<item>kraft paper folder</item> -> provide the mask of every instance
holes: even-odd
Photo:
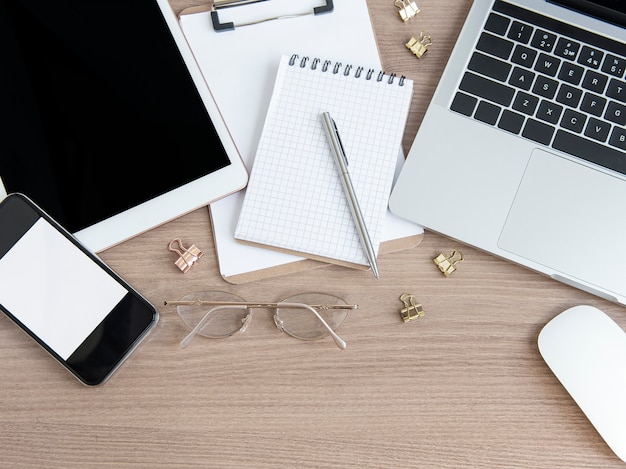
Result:
[[[377,69],[382,68],[366,2],[365,0],[335,0],[332,12],[318,15],[306,15],[268,21],[218,32],[213,27],[210,13],[211,5],[188,8],[179,15],[180,24],[219,108],[247,167],[251,169],[272,93],[274,81],[282,54],[296,49],[302,55],[335,57],[347,63],[357,63]],[[245,189],[210,205],[210,210],[215,246],[221,275],[228,282],[237,284],[324,266],[329,264],[281,252],[242,244],[235,240],[234,233],[244,196]],[[327,3],[323,0],[271,0],[220,11],[220,23],[240,23],[252,19],[279,17],[292,12],[295,4],[304,12]],[[420,243],[423,235],[423,228],[393,215],[388,210],[379,255],[416,246]],[[404,161],[404,155],[399,147],[396,177]]]

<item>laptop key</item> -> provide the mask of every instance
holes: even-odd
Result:
[[[549,145],[552,139],[554,132],[555,128],[551,126],[533,119],[528,119],[524,128],[522,135],[527,138],[542,144],[545,145]]]
[[[537,111],[536,117],[551,124],[557,124],[561,116],[564,107],[546,100],[542,100]]]
[[[511,57],[511,61],[517,64],[530,69],[533,65],[537,55],[537,51],[521,45],[517,45],[515,48]]]
[[[609,144],[614,146],[622,150],[626,151],[626,129],[618,127],[614,127],[613,131],[609,140]]]
[[[485,25],[485,30],[490,31],[499,35],[503,35],[506,33],[510,20],[507,18],[500,15],[491,12]]]
[[[556,34],[541,30],[537,30],[533,36],[531,44],[534,48],[542,50],[546,52],[550,52],[554,46],[557,38]]]
[[[555,137],[552,147],[556,149],[585,160],[613,170],[626,175],[626,159],[623,152],[595,142],[586,138],[581,137],[562,130],[558,130]]]
[[[596,93],[603,93],[608,79],[607,76],[591,70],[588,70],[586,74],[582,83],[582,86],[587,89]]]
[[[626,125],[626,106],[623,105],[616,102],[611,101],[608,106],[604,117],[608,120],[615,123],[623,126]]]
[[[574,108],[578,107],[578,103],[579,103],[582,96],[582,90],[565,84],[562,84],[559,90],[556,98],[558,102]]]
[[[613,55],[609,54],[606,57],[601,69],[604,72],[613,76],[619,78],[623,77],[626,66],[626,60],[623,58],[617,57]]]
[[[476,46],[476,49],[491,55],[504,59],[508,59],[513,48],[513,43],[505,39],[486,33],[482,33]]]
[[[564,62],[559,72],[558,77],[560,79],[574,85],[578,85],[583,77],[584,68],[578,65],[568,62]]]
[[[549,99],[552,99],[556,94],[558,88],[559,82],[539,74],[537,78],[533,87],[533,93]]]
[[[456,112],[467,116],[471,116],[474,112],[474,110],[478,101],[475,97],[464,94],[466,93],[457,92],[450,107],[450,109]]]
[[[604,53],[598,49],[592,48],[584,45],[578,58],[578,63],[585,65],[591,68],[598,69],[600,65]]]
[[[541,53],[538,58],[535,66],[535,70],[546,75],[553,77],[555,76],[559,67],[561,61],[556,58],[543,53]]]
[[[459,86],[461,90],[484,99],[503,106],[508,106],[511,102],[515,92],[514,88],[502,84],[486,78],[482,77],[470,72],[466,72]]]
[[[524,116],[518,113],[505,109],[502,114],[499,122],[498,127],[502,129],[515,134],[519,134],[522,128],[525,118]]]
[[[608,86],[606,93],[608,97],[618,100],[622,102],[626,102],[626,82],[614,79],[611,79]]]
[[[587,117],[583,114],[579,112],[570,109],[566,109],[561,122],[562,127],[574,132],[579,133],[583,130]]]
[[[537,107],[539,100],[537,97],[520,91],[518,92],[512,105],[513,109],[528,115],[533,115]]]
[[[533,82],[535,75],[534,73],[526,69],[518,67],[515,67],[512,72],[509,80],[509,84],[517,87],[527,91],[529,90]]]
[[[584,135],[595,140],[602,142],[606,141],[608,137],[611,126],[610,124],[604,121],[599,120],[595,118],[590,118],[584,131]]]
[[[575,59],[580,48],[580,44],[579,43],[563,37],[558,40],[554,53],[556,56],[570,60],[574,60]]]
[[[518,21],[514,21],[511,27],[507,36],[511,39],[526,44],[529,40],[533,32],[534,28],[527,24]]]
[[[498,119],[500,112],[501,108],[491,103],[484,101],[480,101],[478,107],[474,116],[477,120],[484,122],[491,125],[495,125]]]
[[[507,63],[489,56],[476,52],[472,56],[468,65],[468,69],[500,81],[506,81],[510,71],[511,65]]]
[[[580,106],[580,110],[589,114],[597,116],[601,116],[603,112],[607,102],[606,98],[586,92],[584,96]]]

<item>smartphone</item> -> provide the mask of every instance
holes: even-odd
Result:
[[[158,311],[152,305],[102,261],[88,250],[70,233],[24,194],[10,193],[0,204],[0,309],[85,385],[92,386],[105,382],[137,346],[158,321]]]

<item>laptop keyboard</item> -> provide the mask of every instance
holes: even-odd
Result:
[[[626,45],[501,1],[496,0],[449,109],[485,123],[626,175],[626,82],[624,76],[626,69]]]

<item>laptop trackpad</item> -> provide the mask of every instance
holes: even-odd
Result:
[[[498,243],[500,248],[552,269],[570,279],[578,279],[621,295],[626,295],[626,217],[620,207],[626,200],[626,181],[541,150],[534,150]]]

